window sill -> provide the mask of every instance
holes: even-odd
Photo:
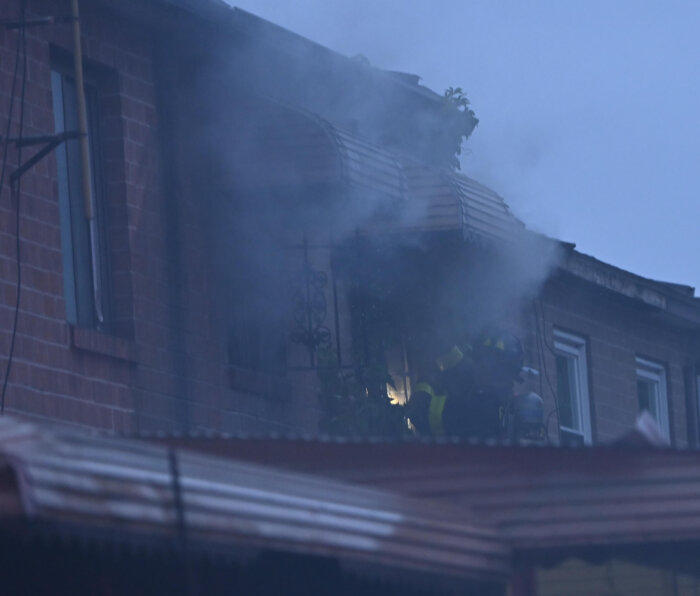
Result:
[[[228,382],[230,388],[255,394],[269,399],[280,400],[291,395],[293,390],[291,382],[283,377],[254,371],[236,366],[230,365],[228,368]]]
[[[131,363],[137,363],[136,350],[135,344],[131,341],[123,338],[107,335],[96,330],[69,325],[69,339],[71,348],[77,350],[85,351],[98,354]]]

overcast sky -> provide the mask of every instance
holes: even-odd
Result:
[[[700,287],[700,75],[700,1],[590,0],[336,0],[228,0],[233,4],[346,55],[364,54],[374,66],[421,75],[424,84],[441,93],[447,86],[461,86],[466,90],[480,123],[468,143],[462,171],[499,192],[529,227],[575,244],[582,252],[647,277]]]

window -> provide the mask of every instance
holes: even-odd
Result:
[[[260,373],[278,375],[284,374],[286,366],[286,357],[287,323],[279,313],[271,309],[266,313],[257,307],[262,301],[259,294],[242,292],[239,298],[240,302],[234,307],[232,324],[229,335],[229,363],[235,366]]]
[[[230,298],[229,312],[230,322],[228,350],[229,362],[233,366],[266,375],[284,375],[287,365],[287,346],[290,330],[289,300],[284,255],[261,233],[255,233],[260,228],[251,225],[251,230],[237,233],[238,246],[233,253],[235,264],[228,274],[231,284],[228,290]]]
[[[584,339],[555,329],[554,334],[554,341],[556,368],[557,401],[559,421],[562,444],[591,444],[590,406],[589,401],[587,374],[586,344]]]
[[[636,363],[638,404],[640,412],[646,410],[655,420],[665,438],[670,440],[667,394],[666,389],[666,375],[665,368],[661,365],[642,358],[637,358]]]
[[[100,147],[100,135],[97,86],[86,81],[85,88],[88,128],[88,136],[94,218],[91,222],[87,219],[82,188],[82,170],[79,140],[70,140],[56,149],[57,170],[66,311],[68,323],[107,332],[112,331],[113,320],[111,299],[110,266],[105,207],[103,198]],[[79,130],[77,108],[76,84],[68,70],[54,69],[51,74],[53,106],[56,132]]]

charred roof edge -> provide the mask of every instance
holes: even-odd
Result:
[[[238,7],[226,3],[221,0],[149,0],[152,5],[174,8],[197,18],[202,21],[214,26],[219,30],[228,31],[236,30],[246,35],[253,35],[257,33],[266,33],[265,39],[270,43],[271,37],[274,37],[274,44],[284,50],[300,47],[320,53],[333,60],[344,62],[348,66],[358,67],[359,62],[319,43]],[[387,82],[432,102],[442,102],[442,95],[422,85],[398,77],[393,73],[374,66],[366,67]]]
[[[649,279],[602,261],[573,249],[573,245],[569,245],[569,255],[561,266],[561,270],[583,280],[629,298],[636,300],[700,327],[700,300],[689,293],[689,286],[681,286]]]

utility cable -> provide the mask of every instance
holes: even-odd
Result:
[[[5,134],[3,138],[4,145],[3,150],[2,164],[0,167],[0,193],[3,188],[8,156],[9,138],[11,129],[12,115],[14,108],[15,91],[21,51],[21,35],[18,31],[17,36],[17,42],[15,52],[15,63],[11,86],[8,113]]]
[[[543,334],[542,337],[543,342],[548,351],[553,355],[557,356],[557,353],[553,346],[547,341],[546,334]],[[539,303],[539,309],[541,321],[542,321],[543,329],[545,324],[544,310],[542,307],[541,303]]]
[[[16,82],[20,58],[22,54],[22,78],[20,96],[20,107],[19,126],[17,138],[17,167],[21,167],[22,145],[21,141],[23,135],[27,73],[26,28],[23,25],[19,30],[16,49],[15,64],[11,88],[10,105],[2,164],[0,174],[0,191],[3,186],[7,162],[7,153],[9,142],[9,134],[12,115]],[[21,192],[20,183],[21,177],[17,177],[16,184],[11,184],[11,204],[15,202],[16,206],[15,223],[16,257],[17,278],[16,285],[16,297],[10,346],[0,399],[0,415],[4,414],[6,392],[10,375],[16,340],[21,292],[21,253],[20,230],[20,200]],[[24,24],[26,15],[26,0],[22,0],[20,22]],[[12,200],[16,196],[16,202]]]
[[[533,301],[533,312],[535,331],[535,346],[537,354],[538,365],[538,369],[540,372],[538,375],[538,380],[540,396],[544,396],[544,351],[542,347],[539,329],[537,314],[534,300]]]
[[[533,299],[533,313],[535,333],[535,339],[539,368],[540,369],[539,380],[540,395],[544,396],[544,379],[546,372],[546,367],[544,351],[538,314],[536,308],[536,303]],[[555,403],[554,409],[550,411],[545,421],[545,426],[547,435],[547,439],[549,442],[549,424],[552,414],[556,412],[556,395],[552,395]],[[548,384],[551,390],[551,384],[548,380]]]
[[[538,312],[538,302],[535,298],[533,302],[533,310],[535,318],[536,338],[542,370],[548,386],[553,397],[554,408],[548,415],[545,424],[548,435],[549,431],[549,424],[552,414],[556,414],[557,424],[557,432],[560,446],[562,441],[558,401],[558,395],[554,388],[548,373],[544,351],[545,346],[549,349],[552,354],[556,356],[556,352],[547,343],[545,336],[545,327],[544,314],[540,304],[540,309]]]

